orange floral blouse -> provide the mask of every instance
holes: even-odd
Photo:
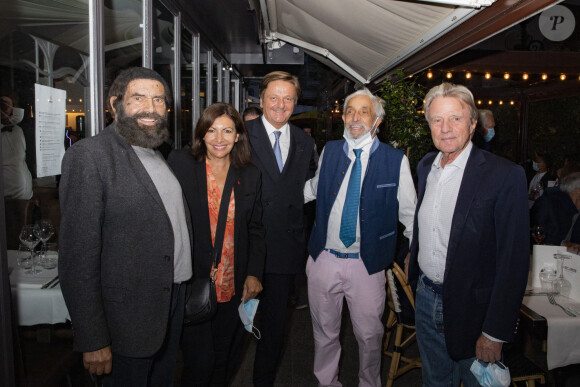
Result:
[[[235,208],[235,196],[234,198],[233,188],[228,209],[221,259],[216,272],[215,267],[212,267],[212,274],[215,274],[217,301],[221,303],[230,301],[235,292],[234,279],[234,230]],[[216,179],[211,170],[209,163],[206,160],[207,193],[212,243],[215,243],[215,237],[222,194],[219,189]]]

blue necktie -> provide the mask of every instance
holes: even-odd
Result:
[[[361,174],[361,164],[360,155],[363,149],[353,149],[356,159],[351,171],[350,177],[347,189],[346,197],[342,214],[340,232],[340,239],[344,244],[347,247],[351,246],[356,239],[356,232],[360,192]]]
[[[283,169],[283,164],[281,151],[279,142],[279,138],[281,134],[282,133],[278,130],[277,129],[274,133],[275,137],[276,137],[274,146],[273,148],[276,159],[279,169],[281,173]]]

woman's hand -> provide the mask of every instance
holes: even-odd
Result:
[[[256,297],[263,289],[261,282],[259,281],[257,277],[248,275],[246,278],[243,288],[243,292],[241,300],[244,302]]]

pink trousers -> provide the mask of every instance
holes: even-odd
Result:
[[[315,345],[314,372],[321,386],[343,386],[338,380],[338,366],[341,353],[339,338],[343,301],[346,296],[354,332],[359,348],[359,387],[377,387],[381,386],[380,373],[384,327],[381,318],[384,310],[386,297],[385,284],[386,280],[384,271],[369,275],[361,259],[339,258],[324,250],[315,261],[309,256],[307,267],[309,304],[312,318]]]

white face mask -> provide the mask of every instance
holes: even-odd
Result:
[[[243,300],[238,308],[239,315],[242,322],[246,330],[254,335],[257,339],[261,339],[261,334],[259,330],[253,325],[253,321],[258,307],[259,301],[258,299],[253,298],[244,303]]]
[[[372,128],[368,128],[365,123],[357,122],[353,121],[345,125],[343,136],[349,145],[354,149],[359,149],[372,142],[377,131],[375,126],[379,119],[379,117],[377,117],[374,122]],[[352,137],[351,132],[350,134],[349,126],[354,124],[363,125],[365,129],[365,133],[357,138]]]
[[[23,120],[24,116],[24,109],[14,107],[12,110],[12,115],[8,117],[8,119],[11,125],[16,125],[20,123]],[[1,113],[6,116],[7,116],[7,114],[3,112]]]
[[[490,363],[486,363],[477,359],[475,359],[470,368],[471,371],[481,386],[486,387],[508,387],[511,380],[509,370],[507,367],[500,362]]]

